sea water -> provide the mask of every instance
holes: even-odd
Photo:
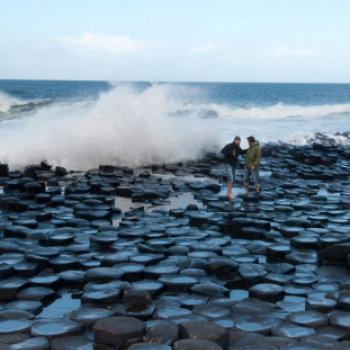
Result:
[[[295,144],[304,144],[311,142],[315,132],[325,133],[341,144],[350,144],[350,140],[342,133],[350,130],[348,123],[350,115],[350,84],[273,84],[251,83],[169,83],[137,82],[131,83],[100,81],[56,81],[0,80],[0,162],[9,164],[12,169],[19,169],[30,164],[37,164],[44,160],[53,165],[60,165],[76,170],[85,170],[96,167],[100,164],[125,165],[134,167],[151,164],[171,163],[196,158],[209,151],[218,151],[236,135],[242,136],[242,147],[247,147],[246,137],[253,135],[262,143],[283,141]]]

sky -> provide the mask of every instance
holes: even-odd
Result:
[[[51,79],[76,80],[157,81],[256,82],[315,82],[350,83],[350,22],[348,18],[350,7],[349,0],[137,0],[58,0],[0,0],[0,79]]]

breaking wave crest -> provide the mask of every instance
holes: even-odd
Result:
[[[101,95],[98,101],[86,108],[73,108],[69,110],[57,104],[46,108],[42,108],[29,118],[16,120],[15,122],[3,124],[0,130],[0,161],[8,164],[13,168],[21,168],[29,164],[36,164],[43,160],[53,165],[61,165],[71,169],[85,170],[103,164],[138,166],[160,163],[169,163],[189,159],[196,159],[205,151],[215,148],[217,137],[210,126],[200,123],[197,118],[189,118],[185,124],[182,118],[172,118],[168,115],[180,108],[181,101],[172,97],[171,86],[153,86],[140,93],[135,91],[130,87],[119,86],[108,92]]]

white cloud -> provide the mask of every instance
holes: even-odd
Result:
[[[210,44],[203,46],[197,46],[192,48],[191,51],[197,53],[203,53],[211,51],[214,49],[214,46]]]
[[[289,47],[285,45],[281,45],[273,49],[271,53],[275,55],[280,55],[299,56],[312,56],[317,55],[318,52],[312,49],[304,48],[289,48]]]
[[[132,52],[144,51],[154,47],[157,47],[162,43],[158,42],[135,39],[128,36],[112,36],[102,33],[85,33],[78,37],[66,37],[58,39],[65,49],[71,51],[81,53],[102,53],[118,54]]]

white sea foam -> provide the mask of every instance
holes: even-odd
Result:
[[[10,110],[12,106],[23,104],[23,102],[16,98],[4,93],[0,93],[0,111],[1,113],[5,113],[9,111]]]
[[[243,120],[251,119],[255,120],[259,119],[268,120],[284,119],[289,118],[320,118],[329,116],[335,114],[350,114],[350,104],[339,104],[329,105],[331,104],[309,106],[291,105],[280,103],[270,106],[252,106],[236,107],[231,105],[210,103],[205,105],[201,104],[197,105],[192,105],[193,110],[200,114],[206,114],[217,115],[217,117],[229,119],[245,119]]]
[[[62,165],[72,169],[80,169],[84,170],[103,164],[137,166],[155,163],[168,163],[188,159],[194,159],[200,156],[204,151],[215,148],[217,137],[209,125],[198,123],[198,119],[190,118],[184,122],[183,118],[172,118],[168,115],[180,108],[181,102],[173,97],[172,88],[164,85],[158,85],[150,88],[141,93],[136,93],[129,87],[117,87],[108,93],[102,94],[99,100],[89,108],[73,109],[69,110],[59,105],[41,109],[32,117],[2,126],[0,130],[0,161],[9,164],[12,169],[46,160],[52,165]]]

